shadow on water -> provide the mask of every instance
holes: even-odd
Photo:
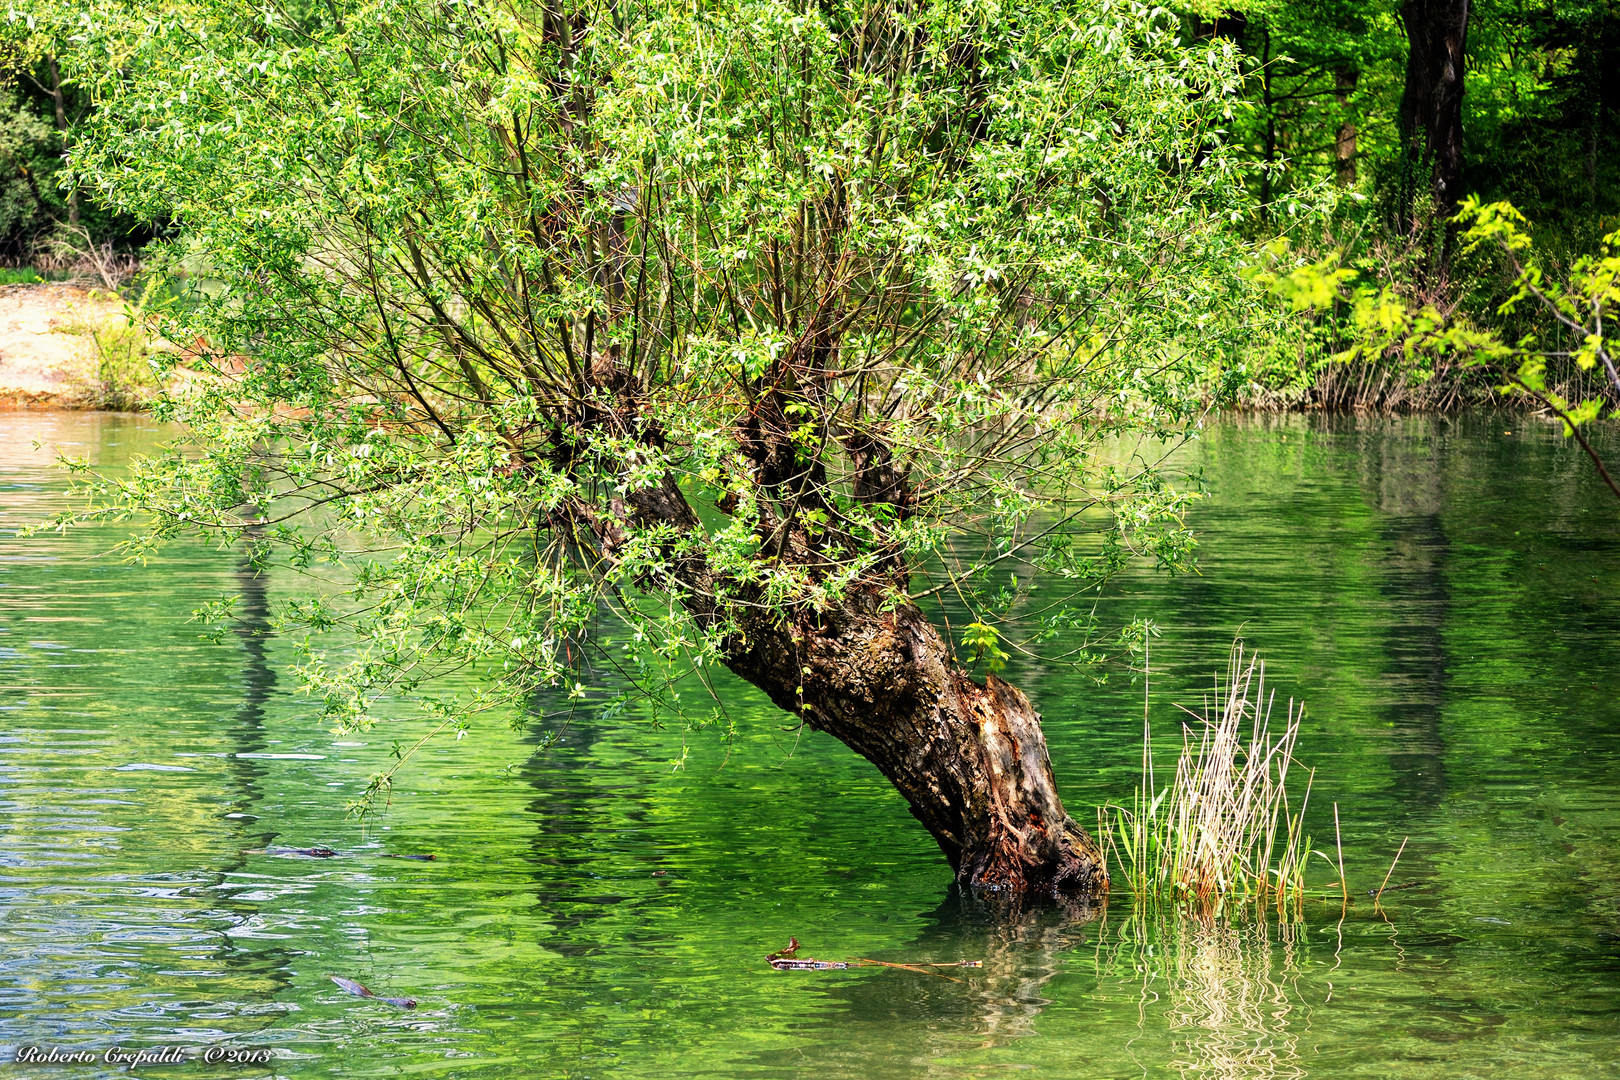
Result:
[[[862,1076],[892,1074],[894,1061],[911,1058],[917,1075],[955,1075],[955,1058],[1005,1047],[1036,1034],[1036,1023],[1052,1001],[1048,986],[1087,953],[1106,912],[1106,901],[961,890],[952,886],[936,908],[922,916],[923,925],[911,942],[866,959],[913,964],[978,961],[982,967],[940,967],[935,974],[873,967],[852,971],[783,971],[773,976],[800,990],[820,993],[814,1021],[806,1025],[791,1050],[762,1052],[752,1059],[770,1075],[790,1065],[792,1075]],[[806,942],[799,955],[841,959],[830,955],[822,944]],[[920,1060],[916,1032],[935,1032]]]
[[[978,892],[953,887],[946,899],[931,915],[931,924],[915,944],[920,953],[952,953],[982,962],[982,969],[961,969],[971,990],[960,1003],[986,1042],[994,1042],[1034,1035],[1035,1021],[1049,1001],[1044,989],[1064,971],[1069,955],[1085,946],[1106,914],[1107,900]],[[878,1008],[875,1001],[859,1007]]]
[[[601,748],[611,760],[614,723],[624,724],[631,710],[613,709],[618,721],[604,719],[603,701],[636,689],[615,665],[594,662],[590,650],[578,645],[583,662],[579,677],[592,687],[592,701],[580,702],[558,688],[537,687],[530,698],[524,741],[531,752],[516,771],[532,794],[524,808],[534,827],[529,836],[528,863],[537,908],[559,932],[549,945],[567,956],[591,951],[591,945],[569,940],[570,935],[627,898],[600,874],[605,855],[615,849],[614,838],[648,833],[657,792],[629,769],[623,782],[603,780],[604,762],[597,757]],[[637,844],[637,873],[651,873],[661,868],[659,851]],[[608,639],[616,627],[600,607],[586,637],[600,641]]]
[[[616,902],[619,897],[603,892],[588,868],[595,859],[590,839],[612,829],[599,812],[603,794],[592,785],[590,749],[601,733],[583,715],[572,718],[567,727],[550,738],[536,733],[526,741],[536,749],[522,767],[523,780],[533,793],[523,808],[534,825],[529,838],[528,860],[535,889],[534,896],[536,908],[547,913],[568,912],[559,925],[572,930],[588,920],[593,909]],[[552,945],[565,953],[586,949],[559,942]]]
[[[255,831],[251,827],[259,820],[255,813],[262,796],[260,788],[266,771],[260,761],[242,755],[263,753],[268,743],[264,727],[266,706],[274,691],[277,677],[266,656],[271,635],[267,578],[256,571],[245,554],[238,557],[234,578],[238,589],[237,616],[233,629],[243,648],[242,697],[229,730],[233,754],[227,759],[232,789],[229,817],[239,823],[244,838],[264,847],[278,835],[274,830]]]
[[[604,784],[599,776],[603,764],[593,756],[593,749],[608,738],[607,729],[593,708],[570,709],[565,704],[558,710],[564,717],[553,733],[534,732],[523,740],[533,749],[518,773],[532,793],[524,808],[533,828],[529,836],[528,861],[537,910],[544,912],[559,932],[549,946],[568,956],[590,951],[593,945],[568,940],[571,934],[626,898],[600,874],[605,848],[613,837],[643,829],[646,823],[651,792],[635,784]],[[558,691],[538,691],[531,708],[536,722],[549,714],[546,705],[563,704]]]

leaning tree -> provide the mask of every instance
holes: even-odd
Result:
[[[282,621],[346,638],[314,637],[301,673],[337,723],[363,727],[383,695],[423,695],[445,732],[548,687],[590,699],[593,656],[653,689],[677,673],[724,665],[797,719],[859,752],[893,782],[966,885],[1092,891],[1108,881],[1099,847],[1063,810],[1033,704],[990,670],[1018,642],[978,609],[961,647],[935,625],[941,595],[966,598],[991,574],[1015,604],[1044,589],[1034,634],[1083,617],[1061,597],[1093,588],[1131,555],[1184,556],[1183,495],[1125,447],[1132,437],[1173,438],[1197,420],[1206,375],[1246,332],[1240,180],[1221,137],[1238,74],[1228,42],[1189,43],[1163,11],[1109,0],[1046,0],[1015,6],[972,0],[589,0],[574,8],[511,0],[110,0],[81,23],[100,96],[75,168],[112,206],[172,223],[158,259],[198,286],[170,315],[170,391],[155,407],[186,425],[184,439],[102,490],[97,512],[147,515],[137,549],[189,531],[244,536],[258,561],[319,568],[326,593],[286,604]],[[472,671],[480,688],[457,698],[431,690],[435,676]]]

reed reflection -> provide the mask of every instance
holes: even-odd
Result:
[[[1298,984],[1308,960],[1309,939],[1304,922],[1285,914],[1249,908],[1204,915],[1138,909],[1114,926],[1103,929],[1098,949],[1099,972],[1119,980],[1134,979],[1138,985],[1139,1026],[1145,1033],[1168,1028],[1170,1039],[1168,1065],[1183,1077],[1282,1080],[1307,1076],[1300,1044],[1313,1012]]]

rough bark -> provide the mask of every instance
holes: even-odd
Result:
[[[1057,793],[1039,716],[1024,693],[991,674],[981,686],[956,665],[949,646],[916,606],[904,603],[887,610],[875,589],[796,626],[757,618],[740,636],[730,654],[729,666],[811,727],[830,734],[877,766],[906,799],[912,812],[936,840],[962,885],[978,888],[1097,893],[1108,886],[1104,860],[1094,841],[1067,814]]]
[[[65,98],[58,61],[54,55],[47,58],[47,63],[50,80],[49,92],[53,103],[55,126],[63,143],[63,151],[66,152],[69,124],[66,109]],[[69,225],[77,227],[81,221],[76,186],[69,185],[66,195],[69,219]]]
[[[1426,174],[1435,216],[1442,220],[1452,217],[1462,193],[1463,153],[1462,110],[1466,35],[1469,13],[1469,0],[1404,0],[1401,10],[1409,45],[1405,86],[1399,115],[1404,154],[1400,214],[1403,229],[1420,232],[1426,225],[1416,212],[1416,193]],[[1445,230],[1440,228],[1439,264],[1443,267],[1447,256]]]

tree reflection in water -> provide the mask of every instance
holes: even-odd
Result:
[[[1104,904],[1075,896],[1028,896],[1021,894],[955,891],[954,899],[947,902],[963,929],[958,949],[982,957],[982,970],[972,972],[978,1035],[983,1036],[978,1048],[989,1049],[1015,1039],[1036,1034],[1035,1022],[1049,1002],[1046,985],[1063,971],[1073,953],[1093,932],[1104,912]]]

